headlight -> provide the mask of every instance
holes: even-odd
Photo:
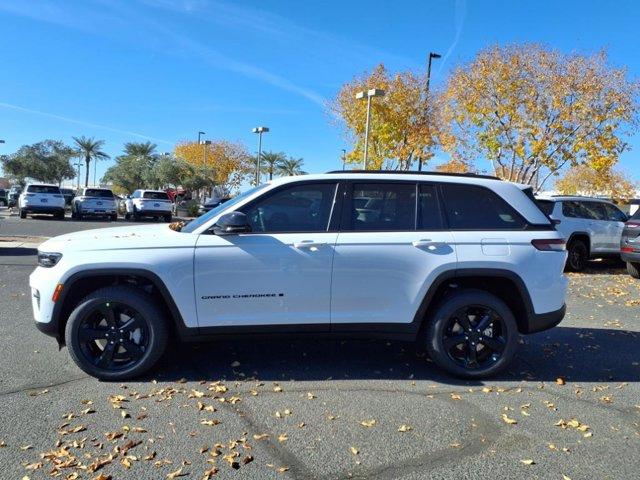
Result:
[[[46,268],[50,268],[56,265],[62,257],[62,253],[38,252],[38,265]]]

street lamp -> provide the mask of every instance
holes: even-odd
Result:
[[[204,162],[206,166],[207,156],[207,146],[211,145],[213,141],[209,140],[205,140],[203,143],[204,158]]]
[[[425,113],[427,124],[427,131],[429,136],[429,123],[428,112],[427,112],[430,101],[429,100],[430,74],[431,75],[432,60],[441,58],[441,55],[430,51],[428,58],[427,76],[426,85],[426,100]],[[418,170],[422,172],[423,159],[419,157],[419,163]]]
[[[200,131],[198,133],[198,144],[201,144],[201,136],[206,134],[204,133],[206,132]]]
[[[260,182],[260,165],[262,145],[262,134],[269,132],[269,128],[262,126],[251,129],[253,133],[257,133],[259,136],[259,144],[258,155],[256,163],[256,170],[255,177],[256,187]]]
[[[356,99],[360,100],[366,97],[367,99],[367,114],[365,132],[364,162],[364,170],[368,169],[367,168],[368,156],[368,143],[370,123],[371,109],[371,99],[374,97],[381,97],[385,95],[385,91],[381,89],[374,88],[366,91],[361,91],[356,94]]]
[[[5,140],[1,139],[0,140],[0,144],[4,144],[5,142]]]
[[[343,172],[345,170],[346,158],[346,149],[342,149],[342,168]]]

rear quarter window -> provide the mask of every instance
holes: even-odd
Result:
[[[451,184],[443,184],[442,188],[446,215],[451,230],[523,230],[528,223],[503,199],[490,189],[473,185]]]

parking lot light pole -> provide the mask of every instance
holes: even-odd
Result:
[[[257,133],[259,137],[259,143],[258,154],[256,162],[255,184],[258,186],[260,182],[260,166],[262,146],[262,134],[269,132],[269,128],[262,126],[251,129],[253,133]]]
[[[441,58],[441,55],[433,52],[429,52],[427,72],[426,86],[425,90],[426,96],[425,115],[427,123],[427,129],[429,129],[429,118],[428,116],[429,98],[430,78],[431,74],[432,60]],[[423,160],[420,156],[418,167],[418,171],[422,171]]]
[[[201,136],[206,134],[204,133],[206,132],[200,131],[198,133],[198,144],[201,144]]]
[[[356,94],[356,99],[360,100],[366,97],[367,99],[367,111],[365,131],[365,141],[364,152],[363,169],[366,170],[368,161],[368,144],[370,124],[371,110],[371,99],[377,96],[381,97],[385,95],[385,91],[381,89],[374,88],[366,91],[361,91]]]

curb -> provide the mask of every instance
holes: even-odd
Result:
[[[20,236],[0,236],[0,248],[14,248],[33,249],[37,249],[39,245],[51,237]]]

